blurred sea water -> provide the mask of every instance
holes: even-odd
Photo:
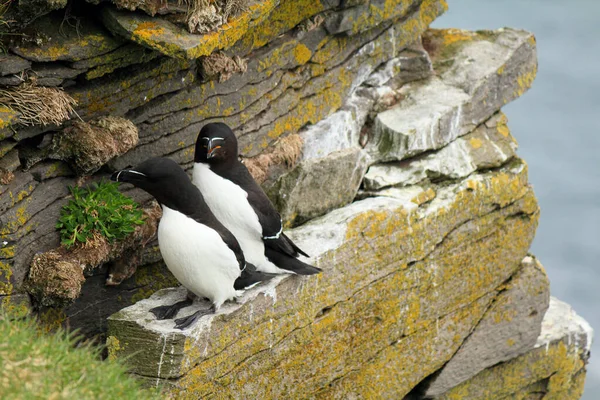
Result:
[[[535,33],[537,40],[539,65],[538,74],[532,89],[522,97],[504,108],[512,134],[519,143],[519,154],[529,164],[529,176],[541,207],[541,218],[532,250],[545,267],[550,278],[552,295],[571,304],[600,334],[600,66],[600,0],[448,0],[450,10],[432,25],[437,28],[450,27],[469,29],[495,29],[507,26],[524,29]],[[600,345],[597,340],[593,346],[583,400],[600,400],[600,354],[594,354]]]

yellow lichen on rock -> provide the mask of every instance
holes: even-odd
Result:
[[[108,359],[111,361],[115,361],[118,357],[118,353],[123,349],[118,339],[114,336],[108,336],[106,340],[106,344],[108,351]]]
[[[13,274],[11,265],[3,261],[0,261],[0,295],[8,295],[12,293],[13,289],[11,282],[11,278]]]
[[[527,387],[550,377],[548,382],[542,386],[540,392],[547,392],[543,398],[561,400],[579,398],[583,391],[584,380],[579,372],[583,370],[585,364],[579,353],[563,340],[545,347],[539,347],[513,360],[498,365],[482,372],[468,381],[452,389],[439,398],[445,400],[490,400],[502,398],[520,398],[519,393],[526,395],[529,391]]]
[[[18,119],[18,114],[14,111],[9,108],[4,106],[0,106],[0,129],[6,128],[15,123]]]
[[[108,27],[116,33],[144,46],[158,51],[170,57],[189,59],[196,59],[202,56],[207,56],[216,50],[226,49],[234,45],[249,29],[265,20],[276,6],[276,0],[267,0],[254,3],[243,13],[229,20],[226,24],[221,26],[214,31],[200,35],[192,34],[166,20],[153,18],[140,14],[133,14],[108,8],[104,10],[103,15],[104,20]]]
[[[309,61],[312,55],[312,53],[306,46],[302,44],[299,44],[295,47],[294,52],[294,56],[296,60],[299,65],[302,65]]]
[[[266,21],[251,28],[245,34],[240,41],[240,46],[249,51],[263,46],[284,32],[292,28],[302,21],[318,13],[324,9],[321,1],[309,0],[281,0],[277,6]]]
[[[281,295],[276,302],[267,294],[241,307],[234,318],[236,323],[217,315],[211,322],[211,329],[219,331],[218,335],[185,336],[180,361],[169,358],[161,373],[184,375],[173,383],[173,393],[184,398],[195,398],[218,390],[224,395],[230,390],[241,390],[261,398],[280,398],[306,394],[305,387],[311,387],[314,395],[325,397],[338,393],[353,393],[361,398],[374,391],[401,398],[419,381],[445,363],[479,319],[502,285],[517,269],[531,242],[537,222],[537,203],[527,183],[526,168],[518,162],[502,170],[474,176],[469,179],[480,184],[472,188],[465,182],[446,187],[433,186],[427,197],[436,196],[420,205],[373,198],[350,206],[356,213],[344,220],[345,235],[340,246],[317,257],[319,265],[329,265],[328,274],[316,276],[308,283],[289,279],[279,284],[276,290],[281,293],[294,292],[294,296]],[[421,361],[421,368],[415,370],[401,367],[408,356]],[[291,385],[277,384],[283,375]],[[304,365],[313,365],[313,371],[307,375]],[[328,387],[328,381],[337,378],[335,385]],[[368,341],[357,340],[366,335],[373,339]],[[113,335],[122,334],[112,328]]]

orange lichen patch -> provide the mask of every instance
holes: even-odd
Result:
[[[515,90],[514,95],[518,97],[522,96],[532,85],[537,73],[537,66],[534,66],[533,70],[529,72],[521,73],[517,78],[517,82],[518,86]]]
[[[352,27],[351,32],[355,34],[372,28],[382,23],[383,21],[393,19],[400,18],[406,15],[407,11],[414,5],[415,1],[407,0],[386,0],[382,6],[380,3],[369,3],[368,11],[362,14],[352,22]]]
[[[473,32],[464,30],[456,29],[446,29],[440,31],[441,36],[443,40],[443,44],[446,46],[453,44],[457,42],[468,41],[472,41],[476,34]]]
[[[158,26],[155,22],[147,21],[148,22],[143,22],[138,25],[133,32],[133,34],[138,36],[147,40],[151,40],[155,36],[164,34],[165,30],[163,27]]]
[[[312,52],[303,44],[299,44],[295,47],[294,51],[294,55],[296,62],[300,65],[302,65],[309,61],[312,55]]]
[[[482,139],[475,138],[471,138],[469,141],[470,145],[475,149],[479,149],[482,145],[483,144],[481,140]]]
[[[507,125],[505,124],[500,124],[497,126],[497,130],[502,136],[507,137],[509,136],[510,132],[510,131]]]
[[[322,46],[317,50],[311,60],[313,62],[319,64],[325,64],[340,53],[341,53],[343,49],[347,39],[347,37],[339,36],[335,36],[329,40]]]
[[[23,318],[27,316],[31,311],[31,305],[28,298],[24,298],[23,296],[16,295],[12,294],[14,295],[3,296],[0,305],[0,309],[7,313],[12,318]]]
[[[432,188],[428,188],[414,197],[411,201],[412,202],[418,205],[421,205],[426,203],[432,200],[436,197],[436,192]]]
[[[444,60],[452,57],[464,46],[471,42],[478,40],[489,40],[496,32],[489,32],[487,36],[483,33],[451,28],[452,29],[433,29],[429,28],[423,36],[423,45],[433,59],[437,59]],[[503,73],[504,67],[501,67],[497,72],[499,76]]]
[[[276,4],[276,0],[264,0],[249,7],[248,11],[229,21],[225,28],[221,28],[216,31],[204,35],[201,41],[201,46],[191,49],[187,53],[187,58],[194,59],[204,55],[208,55],[217,49],[225,49],[232,46],[249,30],[251,26],[258,24],[266,18],[274,8]]]
[[[4,225],[0,230],[0,235],[3,236],[11,234],[16,232],[22,227],[26,225],[30,218],[27,208],[31,201],[31,197],[24,200],[22,205],[15,210],[11,208],[10,212],[13,216],[8,217]],[[28,229],[33,229],[33,227],[29,225]]]
[[[536,40],[535,36],[532,35],[528,40],[530,45],[533,47],[537,46],[536,45]]]

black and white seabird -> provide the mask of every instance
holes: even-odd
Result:
[[[242,290],[259,282],[273,278],[273,274],[257,271],[256,267],[250,263],[246,263],[241,247],[233,234],[218,221],[209,208],[199,190],[193,185],[185,171],[173,160],[165,158],[151,158],[134,168],[117,171],[110,178],[115,181],[130,183],[154,196],[162,207],[163,212],[158,229],[158,238],[160,251],[166,265],[179,282],[192,293],[197,296],[207,298],[213,303],[209,310],[200,310],[190,316],[175,320],[176,328],[183,329],[189,326],[202,316],[216,312],[223,303],[240,295]],[[181,308],[191,304],[191,300],[187,299],[170,306],[163,306],[150,310],[160,319],[173,318]]]
[[[195,149],[195,161],[193,171],[193,183],[200,189],[208,206],[223,225],[232,232],[239,242],[246,257],[258,270],[270,273],[287,273],[291,272],[302,275],[318,274],[322,270],[298,260],[298,255],[309,256],[293,243],[282,231],[282,223],[280,215],[262,189],[255,181],[243,163],[239,162],[237,140],[231,129],[225,123],[209,123],[202,128],[197,138]]]

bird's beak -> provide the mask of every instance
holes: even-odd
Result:
[[[146,175],[140,172],[136,171],[132,169],[122,169],[124,170],[117,171],[112,174],[110,178],[112,181],[121,182],[128,182],[133,183],[141,181],[146,179]]]
[[[210,148],[209,153],[208,151],[207,158],[209,159],[214,157],[215,156],[215,152],[216,150],[221,148],[221,146],[217,145],[215,146]]]

